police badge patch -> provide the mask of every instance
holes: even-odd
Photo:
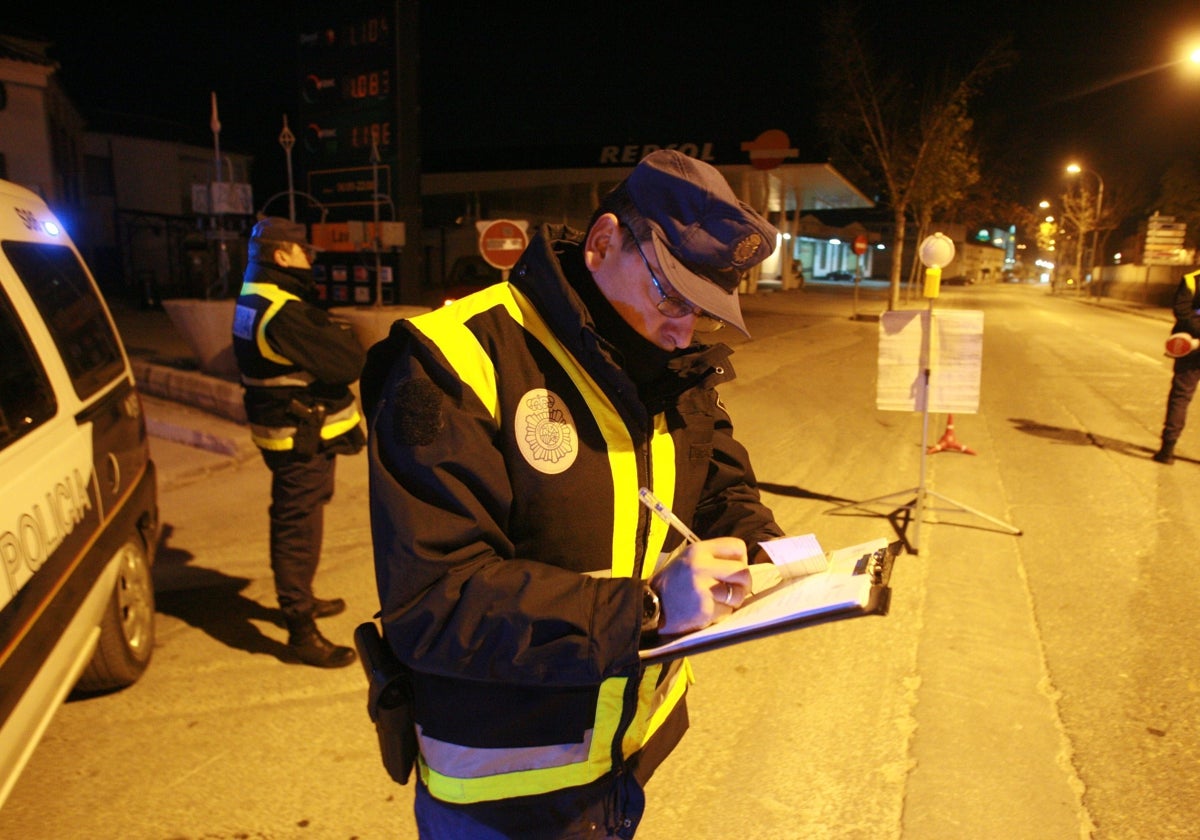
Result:
[[[545,474],[560,474],[570,468],[578,455],[577,435],[573,418],[559,397],[546,389],[532,389],[522,397],[517,407],[514,427],[518,440],[518,447],[526,460],[533,468]]]

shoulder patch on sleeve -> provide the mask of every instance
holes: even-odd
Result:
[[[444,424],[441,411],[442,393],[430,381],[423,379],[410,379],[398,384],[394,392],[393,409],[393,422],[398,442],[410,446],[428,445],[434,441]]]

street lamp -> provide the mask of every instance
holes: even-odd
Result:
[[[1096,178],[1098,186],[1095,215],[1093,226],[1092,259],[1094,265],[1097,261],[1097,255],[1099,226],[1101,217],[1104,186],[1103,180],[1099,174],[1092,170],[1083,168],[1074,162],[1066,166],[1066,171],[1072,175],[1076,175],[1082,172],[1088,172]]]

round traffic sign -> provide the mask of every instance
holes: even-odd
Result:
[[[868,240],[866,235],[860,233],[853,241],[853,249],[854,253],[861,256],[866,253],[868,245]]]
[[[480,231],[479,244],[480,253],[484,260],[494,267],[505,271],[513,268],[521,254],[528,245],[528,237],[525,229],[526,223],[503,219],[478,223]]]
[[[924,238],[918,248],[918,254],[923,264],[928,267],[942,268],[950,264],[954,258],[956,249],[952,239],[940,232],[938,232]]]

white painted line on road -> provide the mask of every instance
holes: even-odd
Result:
[[[1152,357],[1139,351],[1132,351],[1131,353],[1136,359],[1143,360],[1157,367],[1162,366],[1164,359],[1161,357]]]

